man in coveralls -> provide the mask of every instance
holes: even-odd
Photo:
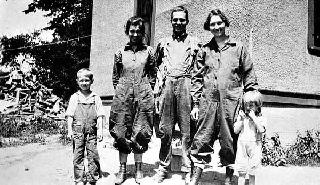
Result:
[[[172,141],[172,136],[175,125],[177,122],[181,132],[182,150],[182,171],[186,172],[186,182],[188,182],[191,170],[191,162],[188,156],[190,145],[190,114],[192,105],[197,106],[198,102],[193,100],[196,100],[195,96],[199,96],[196,90],[196,85],[192,83],[191,76],[193,69],[194,60],[199,47],[199,40],[195,37],[193,37],[186,33],[186,28],[189,22],[187,9],[181,6],[178,6],[172,10],[171,17],[171,22],[173,30],[172,36],[161,39],[157,47],[155,56],[158,69],[157,82],[155,92],[158,96],[156,100],[156,109],[160,116],[159,133],[156,135],[161,138],[161,146],[159,154],[160,163],[158,172],[155,177],[155,179],[159,184],[167,177],[172,158],[172,149],[171,145]]]

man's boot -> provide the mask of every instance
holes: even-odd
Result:
[[[234,171],[235,170],[230,167],[228,166],[227,165],[226,170],[225,185],[231,185]]]
[[[142,179],[143,179],[142,164],[142,162],[136,162],[135,165],[135,182],[138,184],[140,184]]]
[[[196,167],[195,165],[193,172],[190,183],[188,184],[191,185],[198,185],[199,182],[202,174],[203,169],[199,167]]]
[[[120,168],[118,173],[116,177],[115,184],[118,185],[122,184],[126,179],[126,163],[120,163]]]
[[[193,167],[189,169],[188,170],[188,171],[185,176],[185,185],[189,185],[190,182],[192,177],[193,172],[192,168],[193,169]]]
[[[163,170],[160,170],[160,168],[156,174],[155,173],[154,180],[158,183],[162,183],[164,180],[165,179],[167,178],[167,171]]]

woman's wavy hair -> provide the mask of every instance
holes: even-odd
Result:
[[[139,26],[139,28],[141,31],[142,35],[146,34],[145,33],[145,28],[144,19],[140,17],[136,16],[132,16],[134,17],[129,18],[126,23],[125,28],[125,34],[128,35],[129,35],[129,30],[131,25],[135,26]]]
[[[227,18],[223,12],[219,9],[215,9],[211,10],[207,17],[205,22],[204,23],[204,30],[210,31],[210,25],[211,17],[215,15],[218,15],[222,20],[225,24],[226,27],[229,27],[230,23],[229,19]]]

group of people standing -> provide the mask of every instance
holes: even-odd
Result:
[[[172,36],[161,39],[155,51],[143,43],[145,28],[143,19],[139,17],[130,17],[125,26],[125,33],[129,38],[129,42],[115,53],[112,79],[115,90],[115,94],[111,108],[109,122],[109,131],[114,140],[114,146],[119,152],[120,169],[117,175],[115,184],[122,184],[126,179],[126,164],[128,154],[133,153],[135,164],[135,180],[139,185],[143,177],[142,166],[143,153],[147,151],[153,132],[153,127],[157,125],[157,136],[162,140],[159,155],[160,165],[154,178],[157,183],[161,183],[168,175],[172,158],[172,146],[173,132],[177,123],[181,133],[182,155],[182,171],[186,173],[185,180],[186,184],[194,185],[198,184],[205,165],[209,163],[213,148],[214,141],[219,139],[221,148],[219,153],[222,166],[226,166],[226,173],[225,184],[230,184],[234,171],[233,165],[236,160],[236,155],[243,167],[239,173],[239,182],[242,183],[247,172],[250,174],[251,181],[254,185],[254,173],[249,173],[247,166],[252,170],[259,165],[261,158],[261,133],[265,132],[265,119],[262,119],[261,112],[262,101],[261,94],[257,91],[258,85],[252,62],[248,52],[242,43],[231,38],[226,33],[226,29],[229,25],[229,19],[218,9],[212,9],[204,23],[204,29],[211,32],[213,36],[207,44],[201,44],[198,38],[192,36],[187,33],[187,26],[189,22],[188,10],[182,6],[178,6],[171,11],[171,22],[173,30]]]

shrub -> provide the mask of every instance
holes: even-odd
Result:
[[[320,166],[320,131],[306,130],[304,135],[298,132],[295,142],[287,147],[282,147],[279,137],[277,133],[269,139],[270,138],[264,137],[261,143],[263,144],[262,149],[263,157],[262,162],[264,165],[281,166],[287,164],[299,166]]]
[[[27,143],[44,142],[46,137],[49,135],[60,134],[61,130],[61,122],[57,122],[52,118],[45,115],[32,115],[28,116],[22,115],[8,115],[0,114],[0,147],[15,145],[19,145]]]
[[[282,146],[281,145],[280,139],[278,134],[277,133],[269,139],[264,134],[262,141],[262,154],[263,152],[262,164],[264,165],[281,166],[285,164],[286,162],[285,157],[286,159],[285,152],[285,148]]]
[[[318,131],[311,130],[307,130],[304,135],[298,132],[298,134],[295,143],[288,148],[286,152],[287,160],[289,164],[297,165],[302,166],[308,165],[309,166],[318,166],[320,163],[320,149],[319,151],[320,143],[320,132]]]

